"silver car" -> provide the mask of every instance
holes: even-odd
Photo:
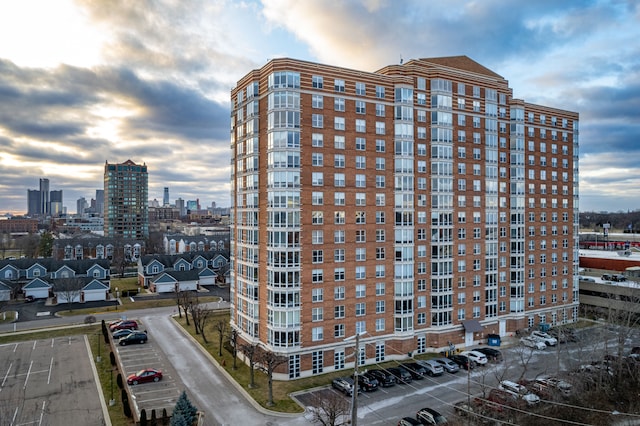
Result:
[[[416,362],[421,365],[426,371],[426,374],[430,376],[439,376],[444,373],[444,369],[442,365],[434,360],[420,360]]]
[[[435,362],[441,365],[444,371],[446,371],[450,373],[457,373],[460,369],[459,365],[447,358],[439,358],[432,360]]]

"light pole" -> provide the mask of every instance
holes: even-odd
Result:
[[[356,335],[345,339],[345,341],[349,341],[355,337],[355,345],[354,376],[353,378],[354,382],[352,392],[351,423],[351,426],[357,426],[357,405],[358,383],[359,374],[358,370],[359,364],[360,349],[359,342],[360,336],[366,333],[365,331],[354,334]]]

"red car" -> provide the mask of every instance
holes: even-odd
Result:
[[[137,330],[138,328],[138,323],[134,320],[124,320],[110,325],[109,327],[112,332],[117,330],[128,329],[133,329]]]
[[[157,382],[162,379],[162,372],[158,370],[152,369],[143,369],[134,374],[129,375],[127,378],[127,383],[130,385],[137,385],[138,383]]]

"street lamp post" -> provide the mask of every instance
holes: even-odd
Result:
[[[359,365],[360,347],[359,343],[360,341],[360,336],[366,333],[365,331],[354,334],[356,335],[345,339],[345,341],[349,341],[355,337],[355,344],[354,377],[353,376],[354,383],[352,391],[351,423],[351,426],[357,426],[357,405],[358,383],[359,373],[358,369]]]
[[[358,332],[355,337],[355,350],[354,373],[354,388],[352,391],[352,401],[351,424],[353,426],[357,426],[357,405],[358,383],[358,379],[359,351],[360,353],[359,340],[360,335]]]

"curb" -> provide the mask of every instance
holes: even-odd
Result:
[[[175,320],[175,314],[170,316],[176,326],[187,338],[191,340],[194,345],[196,345],[202,354],[207,357],[220,373],[222,373],[225,377],[243,396],[256,410],[264,414],[278,417],[293,418],[304,417],[304,412],[300,413],[284,413],[270,410],[263,407],[255,401],[247,391],[240,385],[235,380],[225,369],[221,367],[217,360],[208,352],[202,347],[198,341],[179,324]],[[299,404],[297,400],[293,399]]]

